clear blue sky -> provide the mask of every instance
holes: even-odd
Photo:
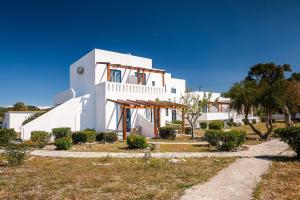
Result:
[[[232,83],[242,79],[252,64],[272,61],[279,64],[290,63],[295,71],[300,71],[300,1],[276,0],[208,1],[191,1],[185,0],[179,1],[131,0],[81,1],[37,1],[23,1],[3,0],[0,5],[0,101],[0,105],[11,105],[17,101],[22,101],[27,104],[42,105],[52,105],[53,96],[57,93],[69,88],[69,65],[86,53],[95,48],[127,53],[152,58],[155,67],[165,69],[177,77],[186,79],[189,88],[198,89],[201,85],[203,90],[226,91]]]

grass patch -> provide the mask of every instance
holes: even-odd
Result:
[[[122,159],[108,158],[89,159],[75,158],[53,158],[31,157],[22,166],[6,168],[0,167],[1,172],[0,185],[0,199],[177,199],[183,194],[184,190],[196,184],[205,182],[219,171],[234,161],[234,158],[191,158],[185,160],[187,161],[176,164],[170,163],[168,159],[151,159],[150,164],[145,165],[142,158],[126,158]],[[216,159],[220,162],[215,162]]]
[[[82,151],[101,152],[121,152],[134,153],[138,153],[138,152],[142,153],[146,150],[142,149],[129,149],[127,144],[123,142],[115,142],[117,143],[109,144],[95,144],[89,145],[91,146],[87,148],[86,146],[82,145],[75,145],[73,146],[71,151],[79,151],[84,152]],[[205,152],[214,151],[214,149],[212,149],[207,146],[191,144],[162,144],[158,145],[160,146],[158,150],[151,151],[154,152]]]
[[[291,158],[282,158],[274,161],[268,173],[263,176],[261,181],[256,188],[253,194],[253,198],[257,200],[270,200],[268,199],[277,200],[291,200],[300,199],[300,161],[295,160]]]

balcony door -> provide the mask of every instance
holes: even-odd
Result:
[[[110,73],[110,81],[112,82],[116,82],[121,83],[121,71],[119,70],[111,70]]]

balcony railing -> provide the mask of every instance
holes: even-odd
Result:
[[[126,84],[114,82],[102,82],[104,83],[100,83],[97,87],[97,92],[103,93],[105,91],[107,97],[111,96],[115,96],[119,98],[123,98],[148,99],[153,99],[158,98],[163,99],[164,95],[165,95],[165,91],[163,87],[159,87],[149,86],[134,84]]]

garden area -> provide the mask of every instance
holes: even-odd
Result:
[[[97,159],[53,158],[29,157],[24,164],[18,167],[0,167],[0,172],[1,176],[0,183],[0,199],[62,199],[66,198],[71,199],[96,199],[101,197],[101,199],[177,199],[183,194],[184,190],[196,184],[204,182],[221,170],[233,162],[233,158],[200,158],[181,159],[179,163],[174,164],[167,159],[154,159],[153,157],[147,165],[142,158],[128,158],[121,159],[107,158]]]

